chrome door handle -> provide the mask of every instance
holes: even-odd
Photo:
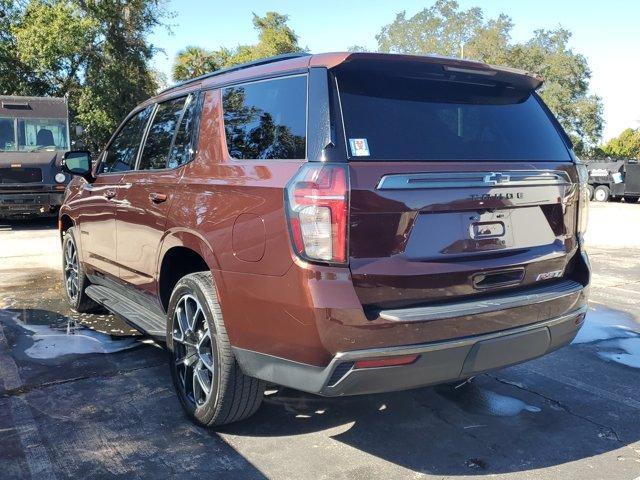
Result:
[[[155,192],[149,194],[149,198],[151,202],[156,203],[161,203],[167,200],[167,195],[162,193],[155,193]]]

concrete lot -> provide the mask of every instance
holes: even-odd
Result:
[[[338,399],[324,399],[287,390],[271,392],[256,417],[218,432],[197,428],[187,421],[173,392],[163,350],[134,336],[127,326],[108,315],[76,315],[66,307],[60,281],[60,248],[53,222],[13,222],[0,230],[0,478],[294,478],[429,478],[490,476],[519,479],[636,479],[640,471],[640,205],[593,204],[588,240],[594,271],[591,308],[586,325],[574,344],[542,359],[480,377],[462,388],[429,388],[392,394]],[[81,328],[80,323],[92,326],[92,330]]]

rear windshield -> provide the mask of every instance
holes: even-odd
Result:
[[[570,161],[569,153],[556,128],[535,96],[529,92],[517,91],[507,86],[460,83],[378,75],[344,72],[337,77],[346,137],[350,156],[355,160],[405,160],[518,161]]]

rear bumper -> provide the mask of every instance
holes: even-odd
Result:
[[[36,215],[46,215],[51,213],[62,204],[64,193],[62,192],[57,193],[47,192],[30,192],[26,193],[0,193],[0,217],[14,217]]]
[[[566,314],[522,327],[481,335],[446,341],[423,344],[347,351],[336,354],[326,368],[319,367],[234,347],[234,353],[244,372],[249,375],[270,382],[315,394],[327,396],[337,396],[376,393],[408,389],[454,381],[526,361],[549,353],[571,342],[582,325],[587,309],[586,304]],[[420,356],[412,364],[401,366],[369,368],[355,368],[355,361],[416,354]]]

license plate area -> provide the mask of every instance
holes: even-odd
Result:
[[[513,210],[492,210],[494,211],[474,212],[462,217],[467,234],[466,239],[479,250],[506,248],[512,247],[514,243],[513,238],[513,227],[511,215]]]
[[[471,238],[477,239],[486,238],[498,238],[504,236],[505,232],[506,232],[505,225],[502,221],[498,222],[477,222],[472,224],[470,230],[470,234]]]
[[[437,259],[452,256],[504,250],[528,248],[553,244],[557,239],[540,206],[474,211],[423,213],[417,216],[404,252],[407,258],[419,260]]]

